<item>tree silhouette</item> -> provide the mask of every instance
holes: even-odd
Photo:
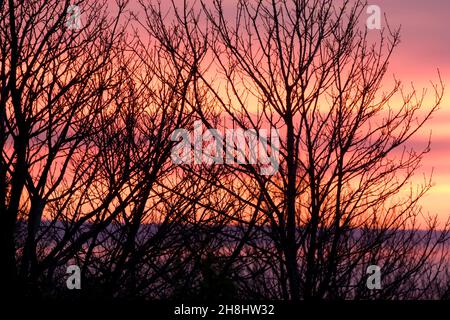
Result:
[[[418,152],[404,145],[438,109],[443,93],[442,81],[433,86],[435,101],[421,117],[423,97],[413,89],[407,94],[398,80],[389,92],[381,87],[391,55],[399,41],[399,32],[386,26],[375,43],[370,42],[367,29],[357,26],[365,6],[363,2],[346,1],[338,6],[330,1],[238,1],[230,19],[230,9],[219,0],[210,5],[202,2],[201,9],[172,7],[177,20],[171,26],[158,6],[152,6],[152,23],[161,30],[158,40],[169,48],[174,45],[166,35],[171,30],[185,29],[193,43],[207,38],[211,60],[199,67],[199,93],[210,97],[210,105],[217,114],[226,115],[237,128],[259,130],[265,127],[276,128],[282,133],[279,172],[272,176],[262,175],[255,165],[228,166],[226,174],[234,175],[234,181],[220,186],[222,190],[250,207],[245,214],[231,218],[245,230],[270,238],[270,242],[249,240],[239,250],[250,250],[252,258],[241,274],[254,273],[255,263],[263,277],[255,295],[296,300],[302,298],[406,298],[423,297],[429,285],[439,272],[431,270],[442,261],[435,263],[427,259],[437,252],[446,256],[447,227],[441,233],[434,218],[419,226],[417,220],[422,214],[418,201],[431,186],[431,181],[425,181],[422,187],[405,194],[412,176],[430,145]],[[384,286],[382,290],[367,290],[365,271],[370,264],[382,265]],[[214,128],[214,119],[205,118],[205,106],[201,105],[196,110],[207,128]],[[392,99],[399,96],[403,99],[399,106],[391,107]],[[420,277],[424,277],[429,281],[424,287]]]
[[[164,4],[139,0],[138,11],[124,0],[117,0],[111,11],[111,1],[101,0],[0,1],[0,248],[1,270],[6,288],[14,297],[163,299],[168,298],[214,299],[421,299],[449,298],[448,224],[439,225],[436,218],[423,213],[419,201],[432,185],[431,177],[415,188],[411,182],[432,142],[419,151],[407,144],[439,108],[444,90],[441,78],[433,87],[433,104],[424,106],[425,96],[413,88],[408,92],[397,79],[389,90],[385,87],[389,61],[401,36],[386,23],[375,41],[362,23],[366,3],[359,1],[303,0],[235,1],[232,8],[219,0]],[[232,141],[234,152],[222,147],[225,157],[244,158],[243,163],[174,163],[170,155],[180,142],[172,137],[176,129],[194,130],[199,120],[205,129],[230,129],[271,134],[258,147],[272,162],[274,171],[268,174],[268,162],[255,161],[239,140]],[[77,264],[82,269],[82,291],[68,292],[64,282],[67,264]],[[371,291],[366,284],[370,264],[381,267],[382,288]],[[73,4],[83,13],[79,26],[68,26]],[[279,146],[275,142],[272,129],[280,134]]]

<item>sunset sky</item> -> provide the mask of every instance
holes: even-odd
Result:
[[[422,131],[414,139],[414,145],[423,146],[423,142],[427,140],[432,131],[432,148],[430,153],[425,157],[422,168],[417,174],[416,180],[419,184],[423,179],[423,174],[429,175],[434,169],[433,178],[435,186],[422,201],[424,211],[439,215],[441,221],[446,220],[450,213],[450,115],[450,1],[446,0],[423,1],[419,0],[399,1],[381,0],[369,2],[379,6],[388,19],[389,23],[394,27],[401,26],[401,42],[391,59],[390,70],[387,75],[392,79],[392,75],[403,82],[406,88],[413,82],[418,92],[423,88],[428,88],[428,98],[424,104],[432,105],[432,89],[430,81],[436,82],[438,80],[437,69],[439,70],[446,89],[441,109],[436,113],[431,121],[427,123]]]
[[[232,315],[285,315],[284,304],[298,308],[322,301],[369,301],[450,300],[450,0],[211,0],[12,0],[0,2],[0,246],[2,288],[11,301],[64,304],[121,303],[162,305],[162,317]],[[227,310],[207,309],[223,301],[249,301],[253,304],[224,305]]]
[[[431,132],[432,136],[431,152],[427,154],[423,161],[423,165],[417,172],[413,184],[421,184],[433,171],[433,178],[434,186],[421,201],[425,213],[438,214],[441,222],[447,219],[450,214],[450,106],[450,0],[440,0],[426,1],[420,0],[377,0],[368,2],[369,5],[378,5],[387,18],[391,28],[401,28],[401,42],[394,52],[390,63],[390,67],[385,78],[386,90],[391,89],[394,77],[402,82],[406,93],[410,91],[412,83],[419,94],[423,89],[427,89],[427,94],[424,103],[424,111],[434,103],[432,83],[438,83],[438,69],[446,89],[440,109],[435,113],[433,117],[411,141],[408,146],[416,147],[418,152],[426,144]],[[130,10],[136,10],[143,15],[137,0],[130,0]],[[234,1],[225,1],[224,5],[226,10],[232,12],[234,7]],[[170,7],[170,1],[161,3],[163,7]],[[183,0],[175,0],[175,4],[183,5]]]

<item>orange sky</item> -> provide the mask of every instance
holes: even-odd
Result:
[[[389,74],[394,75],[407,86],[412,82],[417,89],[428,88],[429,99],[424,102],[428,105],[432,104],[432,94],[430,81],[438,81],[437,70],[438,68],[446,89],[441,108],[413,140],[412,144],[420,147],[432,131],[432,148],[430,153],[424,158],[423,165],[415,180],[419,183],[423,180],[423,174],[429,175],[432,170],[435,186],[422,201],[425,211],[439,215],[441,221],[446,220],[450,214],[450,85],[450,0],[440,0],[427,1],[419,0],[376,0],[369,3],[379,5],[392,26],[401,26],[401,42],[394,54],[391,61]]]
[[[421,93],[422,88],[428,88],[428,98],[424,102],[425,107],[433,105],[433,94],[430,81],[437,82],[439,70],[446,89],[441,108],[416,136],[411,141],[410,146],[415,146],[419,151],[432,131],[432,148],[430,153],[426,155],[422,167],[417,173],[413,183],[423,183],[424,175],[428,177],[433,170],[433,179],[435,186],[422,201],[423,208],[425,213],[438,214],[442,222],[450,216],[450,148],[450,28],[448,24],[450,20],[450,0],[435,0],[431,1],[417,0],[370,0],[369,5],[378,5],[386,16],[391,26],[395,28],[401,26],[401,42],[395,51],[385,81],[387,90],[391,87],[393,76],[402,82],[407,90],[412,82],[417,90]],[[143,12],[139,12],[138,0],[130,0],[129,9],[138,10],[139,16],[144,17]],[[234,2],[225,0],[224,4],[227,10],[231,10]],[[162,3],[163,7],[170,6],[170,1]],[[174,0],[182,6],[183,0]],[[374,29],[374,34],[376,37],[378,31]]]

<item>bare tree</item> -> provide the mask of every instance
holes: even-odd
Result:
[[[117,0],[113,14],[106,0],[55,1],[0,1],[0,220],[0,255],[6,290],[22,295],[66,297],[65,268],[71,262],[80,266],[84,282],[80,297],[200,298],[349,299],[395,299],[448,298],[448,225],[439,225],[436,218],[423,213],[419,201],[431,186],[431,177],[415,188],[411,182],[431,144],[419,151],[407,146],[411,138],[438,109],[443,95],[443,82],[433,84],[434,104],[423,106],[424,96],[412,88],[408,93],[397,79],[388,91],[384,81],[391,55],[399,42],[399,32],[386,25],[375,42],[369,39],[369,31],[359,24],[366,4],[360,1],[303,0],[233,1],[233,8],[219,0],[183,4],[139,1],[141,12],[128,12],[127,1]],[[189,147],[194,162],[174,163],[170,157],[179,145],[173,134],[177,128],[193,132],[200,121],[205,129],[235,129],[255,134],[263,143],[251,144],[252,135],[227,141],[232,147],[220,144],[216,152],[225,158],[215,163],[196,158],[196,140]],[[366,285],[368,265],[381,267],[382,288],[372,291]],[[82,20],[71,26],[73,10],[80,10]],[[256,162],[253,147],[263,154]],[[209,141],[200,141],[200,148],[210,147]]]
[[[0,30],[2,89],[0,108],[1,138],[1,190],[0,211],[2,220],[1,255],[8,289],[19,289],[20,283],[16,279],[35,278],[37,270],[36,243],[41,222],[50,218],[44,209],[62,197],[69,198],[80,189],[81,174],[72,173],[73,160],[90,147],[86,139],[100,129],[94,124],[107,108],[110,100],[102,100],[103,93],[115,85],[111,62],[115,54],[115,46],[123,31],[123,26],[118,25],[124,6],[124,2],[118,2],[118,16],[111,16],[104,1],[86,2],[81,0],[75,4],[83,14],[81,23],[72,28],[68,23],[70,1],[15,1],[11,0],[0,5],[2,19]],[[20,250],[20,267],[16,271],[16,250]],[[92,164],[92,159],[84,159]]]
[[[257,228],[256,235],[239,248],[248,261],[241,270],[242,279],[249,275],[250,280],[241,284],[246,296],[292,299],[329,298],[422,298],[431,283],[435,283],[446,260],[447,225],[438,226],[435,218],[426,218],[418,222],[424,216],[418,202],[431,186],[431,180],[427,180],[416,190],[409,184],[429,146],[420,151],[406,147],[406,142],[416,133],[438,108],[443,94],[443,83],[433,84],[435,103],[428,108],[422,106],[424,97],[414,90],[406,93],[398,80],[388,92],[382,85],[390,57],[399,41],[399,32],[386,25],[375,44],[368,39],[368,30],[358,25],[365,3],[345,1],[338,5],[329,1],[235,1],[233,10],[218,0],[213,5],[201,2],[201,8],[188,10],[172,5],[178,28],[186,30],[193,42],[208,39],[210,60],[198,68],[199,92],[208,91],[209,106],[199,105],[196,110],[207,128],[215,127],[209,118],[203,116],[205,107],[229,118],[237,128],[258,130],[276,127],[282,134],[278,172],[272,176],[262,175],[257,165],[251,165],[227,166],[234,179],[220,188],[252,208],[231,219],[250,233]],[[383,290],[368,290],[366,286],[366,268],[372,264],[380,265],[383,273]],[[402,97],[402,104],[391,107],[393,97]],[[173,45],[166,39],[160,39],[167,47]],[[154,14],[155,24],[162,24]],[[436,253],[443,255],[434,261]]]

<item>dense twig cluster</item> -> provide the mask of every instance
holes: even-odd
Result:
[[[68,0],[0,1],[0,232],[0,260],[5,289],[20,295],[69,296],[64,284],[66,264],[80,265],[83,281],[82,297],[181,298],[369,299],[449,298],[447,226],[439,226],[435,218],[425,219],[418,202],[431,185],[431,179],[415,190],[409,183],[429,145],[422,151],[406,149],[405,144],[438,108],[443,94],[442,82],[434,86],[435,104],[423,107],[423,96],[414,91],[405,94],[399,81],[388,91],[382,86],[390,57],[399,40],[399,32],[385,28],[374,43],[359,23],[365,3],[346,1],[338,5],[329,0],[234,1],[232,8],[219,1],[165,5],[141,1],[138,10],[128,8],[126,1],[118,0],[113,11],[104,0],[80,0],[75,3],[83,11],[82,28],[72,29],[66,27]],[[193,123],[200,120],[206,128],[257,130],[275,128],[280,132],[279,168],[274,175],[263,175],[256,164],[173,164],[170,153],[177,142],[170,137],[176,128],[192,129]],[[382,290],[369,290],[366,285],[366,267],[374,264],[382,267]],[[392,97],[402,97],[402,104],[391,106]]]

